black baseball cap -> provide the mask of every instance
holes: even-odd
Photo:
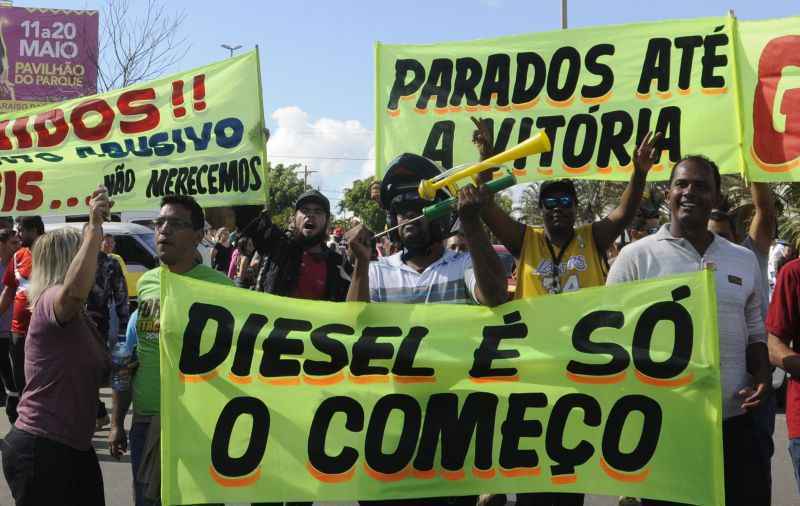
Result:
[[[569,179],[560,179],[558,180],[549,180],[545,181],[541,184],[538,203],[541,208],[543,199],[547,197],[549,194],[556,193],[565,193],[571,195],[577,205],[577,193],[573,181]]]
[[[325,211],[327,215],[330,215],[330,204],[328,199],[321,193],[314,189],[312,189],[305,192],[296,200],[295,205],[295,210],[299,209],[304,203],[309,202],[313,202],[319,204]]]

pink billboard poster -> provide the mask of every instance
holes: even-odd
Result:
[[[96,93],[99,16],[98,11],[88,11],[0,6],[0,113],[27,108],[46,102],[56,102]]]

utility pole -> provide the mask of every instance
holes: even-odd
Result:
[[[567,8],[567,4],[568,0],[561,0],[561,28],[563,29],[567,29],[568,27]]]
[[[311,174],[319,172],[320,171],[308,170],[308,165],[304,165],[303,168],[304,189],[304,191],[308,189],[308,182],[307,184],[309,174]]]

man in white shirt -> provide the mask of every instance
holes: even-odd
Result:
[[[707,224],[712,210],[720,199],[720,172],[713,162],[702,156],[689,156],[678,162],[673,169],[667,196],[671,212],[671,222],[663,226],[658,232],[624,248],[608,273],[607,285],[711,268],[714,272],[717,294],[721,376],[723,400],[723,438],[726,504],[748,506],[769,503],[769,489],[767,475],[762,465],[753,421],[748,411],[758,406],[768,391],[770,376],[765,329],[761,311],[761,274],[755,255],[746,248],[736,245],[707,230]],[[674,504],[644,499],[642,505]]]

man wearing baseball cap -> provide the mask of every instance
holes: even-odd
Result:
[[[658,133],[653,136],[649,134],[643,139],[633,159],[634,169],[629,183],[618,206],[607,216],[595,222],[576,227],[578,196],[573,182],[567,179],[546,181],[541,184],[538,202],[543,214],[544,227],[531,227],[514,220],[493,201],[483,208],[482,217],[487,225],[519,262],[516,298],[525,298],[572,291],[591,286],[603,286],[607,272],[605,253],[634,217],[642,197],[647,175],[652,166],[657,144],[662,136]],[[487,132],[480,126],[473,139],[484,157]]]
[[[344,301],[350,284],[350,279],[345,270],[343,257],[326,245],[327,233],[330,217],[330,202],[320,191],[312,189],[302,193],[295,203],[295,211],[287,231],[273,224],[269,212],[265,210],[241,232],[243,236],[252,239],[255,249],[262,257],[255,284],[255,290],[273,294],[313,300]]]
[[[493,201],[483,207],[481,216],[486,224],[518,261],[516,299],[563,293],[588,287],[604,285],[608,269],[605,253],[633,219],[641,201],[648,172],[652,166],[661,134],[647,133],[633,157],[634,170],[620,203],[608,216],[592,223],[576,227],[578,197],[573,181],[566,179],[545,181],[541,184],[538,202],[543,215],[544,227],[528,226],[514,220]],[[581,506],[584,502],[584,494],[554,493],[517,493],[517,506]],[[491,156],[491,134],[482,121],[473,119],[478,128],[473,135],[473,142],[478,147],[482,160]]]

